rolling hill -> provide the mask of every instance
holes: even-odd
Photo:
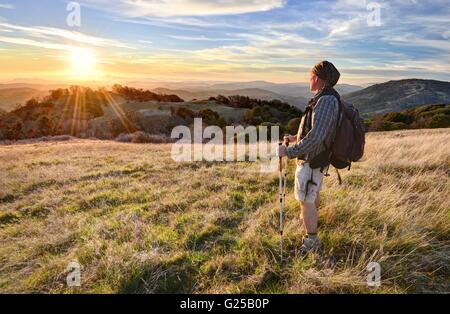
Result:
[[[169,135],[175,125],[192,125],[194,117],[202,117],[207,125],[216,125],[223,126],[237,123],[242,124],[251,123],[258,126],[264,123],[279,124],[282,129],[301,115],[301,111],[288,103],[277,100],[264,100],[241,96],[218,96],[210,99],[193,101],[184,101],[176,95],[169,93],[156,94],[151,91],[115,85],[112,92],[105,89],[92,90],[86,87],[74,86],[67,89],[60,89],[52,91],[44,100],[30,100],[23,106],[0,116],[0,140],[17,140],[42,137],[52,135],[70,135],[83,138],[95,137],[101,139],[113,139],[122,134],[127,134],[143,131],[150,134]]]
[[[391,81],[380,84],[376,84],[365,89],[348,94],[342,96],[345,100],[356,105],[362,114],[369,116],[391,112],[395,112],[414,107],[427,104],[446,103],[450,103],[450,82],[432,80],[412,79],[407,79],[403,80]]]

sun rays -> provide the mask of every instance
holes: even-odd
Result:
[[[58,107],[57,111],[58,120],[52,127],[52,134],[68,134],[78,137],[101,137],[106,134],[118,133],[131,133],[136,132],[137,128],[131,117],[128,116],[121,103],[116,100],[114,93],[104,88],[99,88],[95,90],[88,87],[74,85],[68,88],[53,90],[48,100],[54,102]]]
[[[107,102],[107,104],[111,107],[123,126],[127,131],[129,133],[136,131],[135,128],[129,120],[123,110],[120,106],[108,91],[104,90],[101,90],[102,94]]]

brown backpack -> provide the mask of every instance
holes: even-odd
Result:
[[[342,101],[338,98],[340,107],[339,114],[339,119],[337,125],[335,138],[331,146],[331,152],[330,163],[337,169],[341,169],[348,168],[350,171],[351,163],[354,162],[359,161],[362,157],[364,153],[366,127],[365,129],[364,121],[361,117],[358,110],[351,104]]]

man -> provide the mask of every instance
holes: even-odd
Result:
[[[322,61],[313,67],[310,78],[310,90],[317,93],[311,101],[301,121],[298,134],[294,136],[289,135],[284,138],[285,142],[291,142],[296,143],[290,147],[280,146],[279,157],[297,158],[297,168],[295,174],[295,197],[300,203],[302,220],[307,233],[303,238],[303,242],[300,251],[301,255],[321,249],[321,243],[317,234],[318,216],[317,208],[320,202],[319,192],[322,188],[323,177],[329,166],[329,149],[334,139],[339,113],[339,95],[333,88],[339,80],[340,74],[333,64],[327,61]]]

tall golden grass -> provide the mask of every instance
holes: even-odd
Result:
[[[277,173],[258,173],[255,163],[202,162],[178,163],[171,160],[169,144],[127,144],[114,142],[79,140],[69,142],[0,146],[0,292],[33,292],[56,293],[88,292],[117,293],[137,292],[142,293],[181,292],[204,293],[258,292],[281,293],[365,293],[450,292],[448,277],[450,272],[450,145],[450,129],[369,133],[365,157],[348,172],[343,172],[344,184],[340,186],[332,170],[326,179],[319,211],[319,232],[324,244],[324,252],[303,258],[296,255],[303,231],[300,225],[299,207],[292,195],[294,162],[290,163],[286,215],[285,244],[287,258],[284,264],[279,263],[278,243]],[[78,261],[81,266],[81,287],[71,288],[66,285],[67,267],[70,261]],[[382,270],[380,288],[368,287],[366,266],[370,262],[380,262]]]

